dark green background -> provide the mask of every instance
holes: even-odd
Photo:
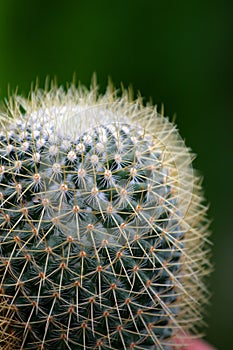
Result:
[[[210,216],[214,218],[212,226],[214,243],[213,256],[215,271],[210,280],[213,296],[206,320],[209,325],[206,338],[220,350],[228,350],[233,347],[231,338],[233,333],[233,248],[232,215],[230,204],[232,200],[232,127],[233,29],[232,2],[209,0],[184,1],[130,0],[67,1],[0,0],[0,100],[7,96],[8,82],[12,91],[18,86],[20,92],[25,94],[29,91],[31,82],[38,77],[42,87],[47,74],[52,77],[57,76],[59,82],[63,84],[71,80],[74,72],[83,83],[89,85],[93,71],[97,72],[100,87],[103,92],[109,75],[118,87],[121,81],[126,86],[131,83],[147,100],[151,97],[158,106],[165,103],[165,114],[172,117],[176,113],[180,131],[187,143],[198,155],[195,165],[205,177],[204,183],[206,196],[211,205]]]

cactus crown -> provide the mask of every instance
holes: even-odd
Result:
[[[132,102],[125,91],[120,99],[110,87],[103,96],[98,96],[95,86],[88,90],[81,86],[77,88],[71,86],[67,91],[54,87],[48,91],[36,90],[27,100],[17,96],[9,101],[7,113],[1,115],[0,150],[0,253],[1,329],[0,346],[5,349],[12,339],[10,349],[104,350],[117,349],[172,349],[174,335],[196,330],[196,326],[202,319],[200,307],[207,299],[208,293],[203,282],[203,276],[209,272],[207,254],[208,222],[201,192],[200,182],[192,170],[190,153],[181,139],[174,125],[150,106],[145,107],[139,99]]]

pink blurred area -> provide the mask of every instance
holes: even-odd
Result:
[[[175,343],[174,346],[175,350],[177,348],[175,345],[176,343],[178,346],[179,350],[217,350],[217,349],[210,345],[208,343],[201,339],[197,339],[189,337],[178,337],[174,339]],[[182,346],[180,349],[180,345],[182,344]]]
[[[204,341],[203,340],[199,340],[195,339],[194,341],[193,339],[187,349],[188,350],[217,350],[214,348],[210,345]],[[183,349],[185,350],[185,348]]]

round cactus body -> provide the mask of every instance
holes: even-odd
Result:
[[[5,349],[11,340],[10,350],[32,349],[89,350],[172,349],[175,345],[174,338],[179,334],[183,337],[188,332],[196,330],[202,319],[201,305],[206,301],[208,294],[202,280],[208,269],[207,248],[208,222],[198,179],[192,170],[190,153],[179,136],[175,126],[157,112],[155,108],[143,106],[140,100],[131,101],[126,92],[119,100],[109,88],[104,96],[97,96],[94,87],[89,91],[82,87],[76,88],[72,87],[66,92],[61,88],[34,92],[28,100],[17,97],[9,103],[7,113],[1,115],[0,154],[0,265],[1,331],[0,348]]]

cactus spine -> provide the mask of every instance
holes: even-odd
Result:
[[[179,136],[175,126],[150,106],[144,107],[140,100],[131,101],[126,91],[119,99],[109,87],[103,96],[98,96],[95,86],[89,91],[82,86],[78,88],[71,86],[67,91],[54,87],[47,91],[36,90],[27,100],[17,96],[8,102],[7,112],[1,114],[0,153],[0,262],[1,328],[0,345],[4,350],[12,340],[11,350],[31,349],[88,350],[172,349],[175,335],[192,331],[197,332],[196,325],[201,323],[202,315],[200,307],[207,299],[208,293],[203,282],[203,277],[209,271],[207,238],[208,234],[208,223],[199,180],[193,172],[190,153]]]

